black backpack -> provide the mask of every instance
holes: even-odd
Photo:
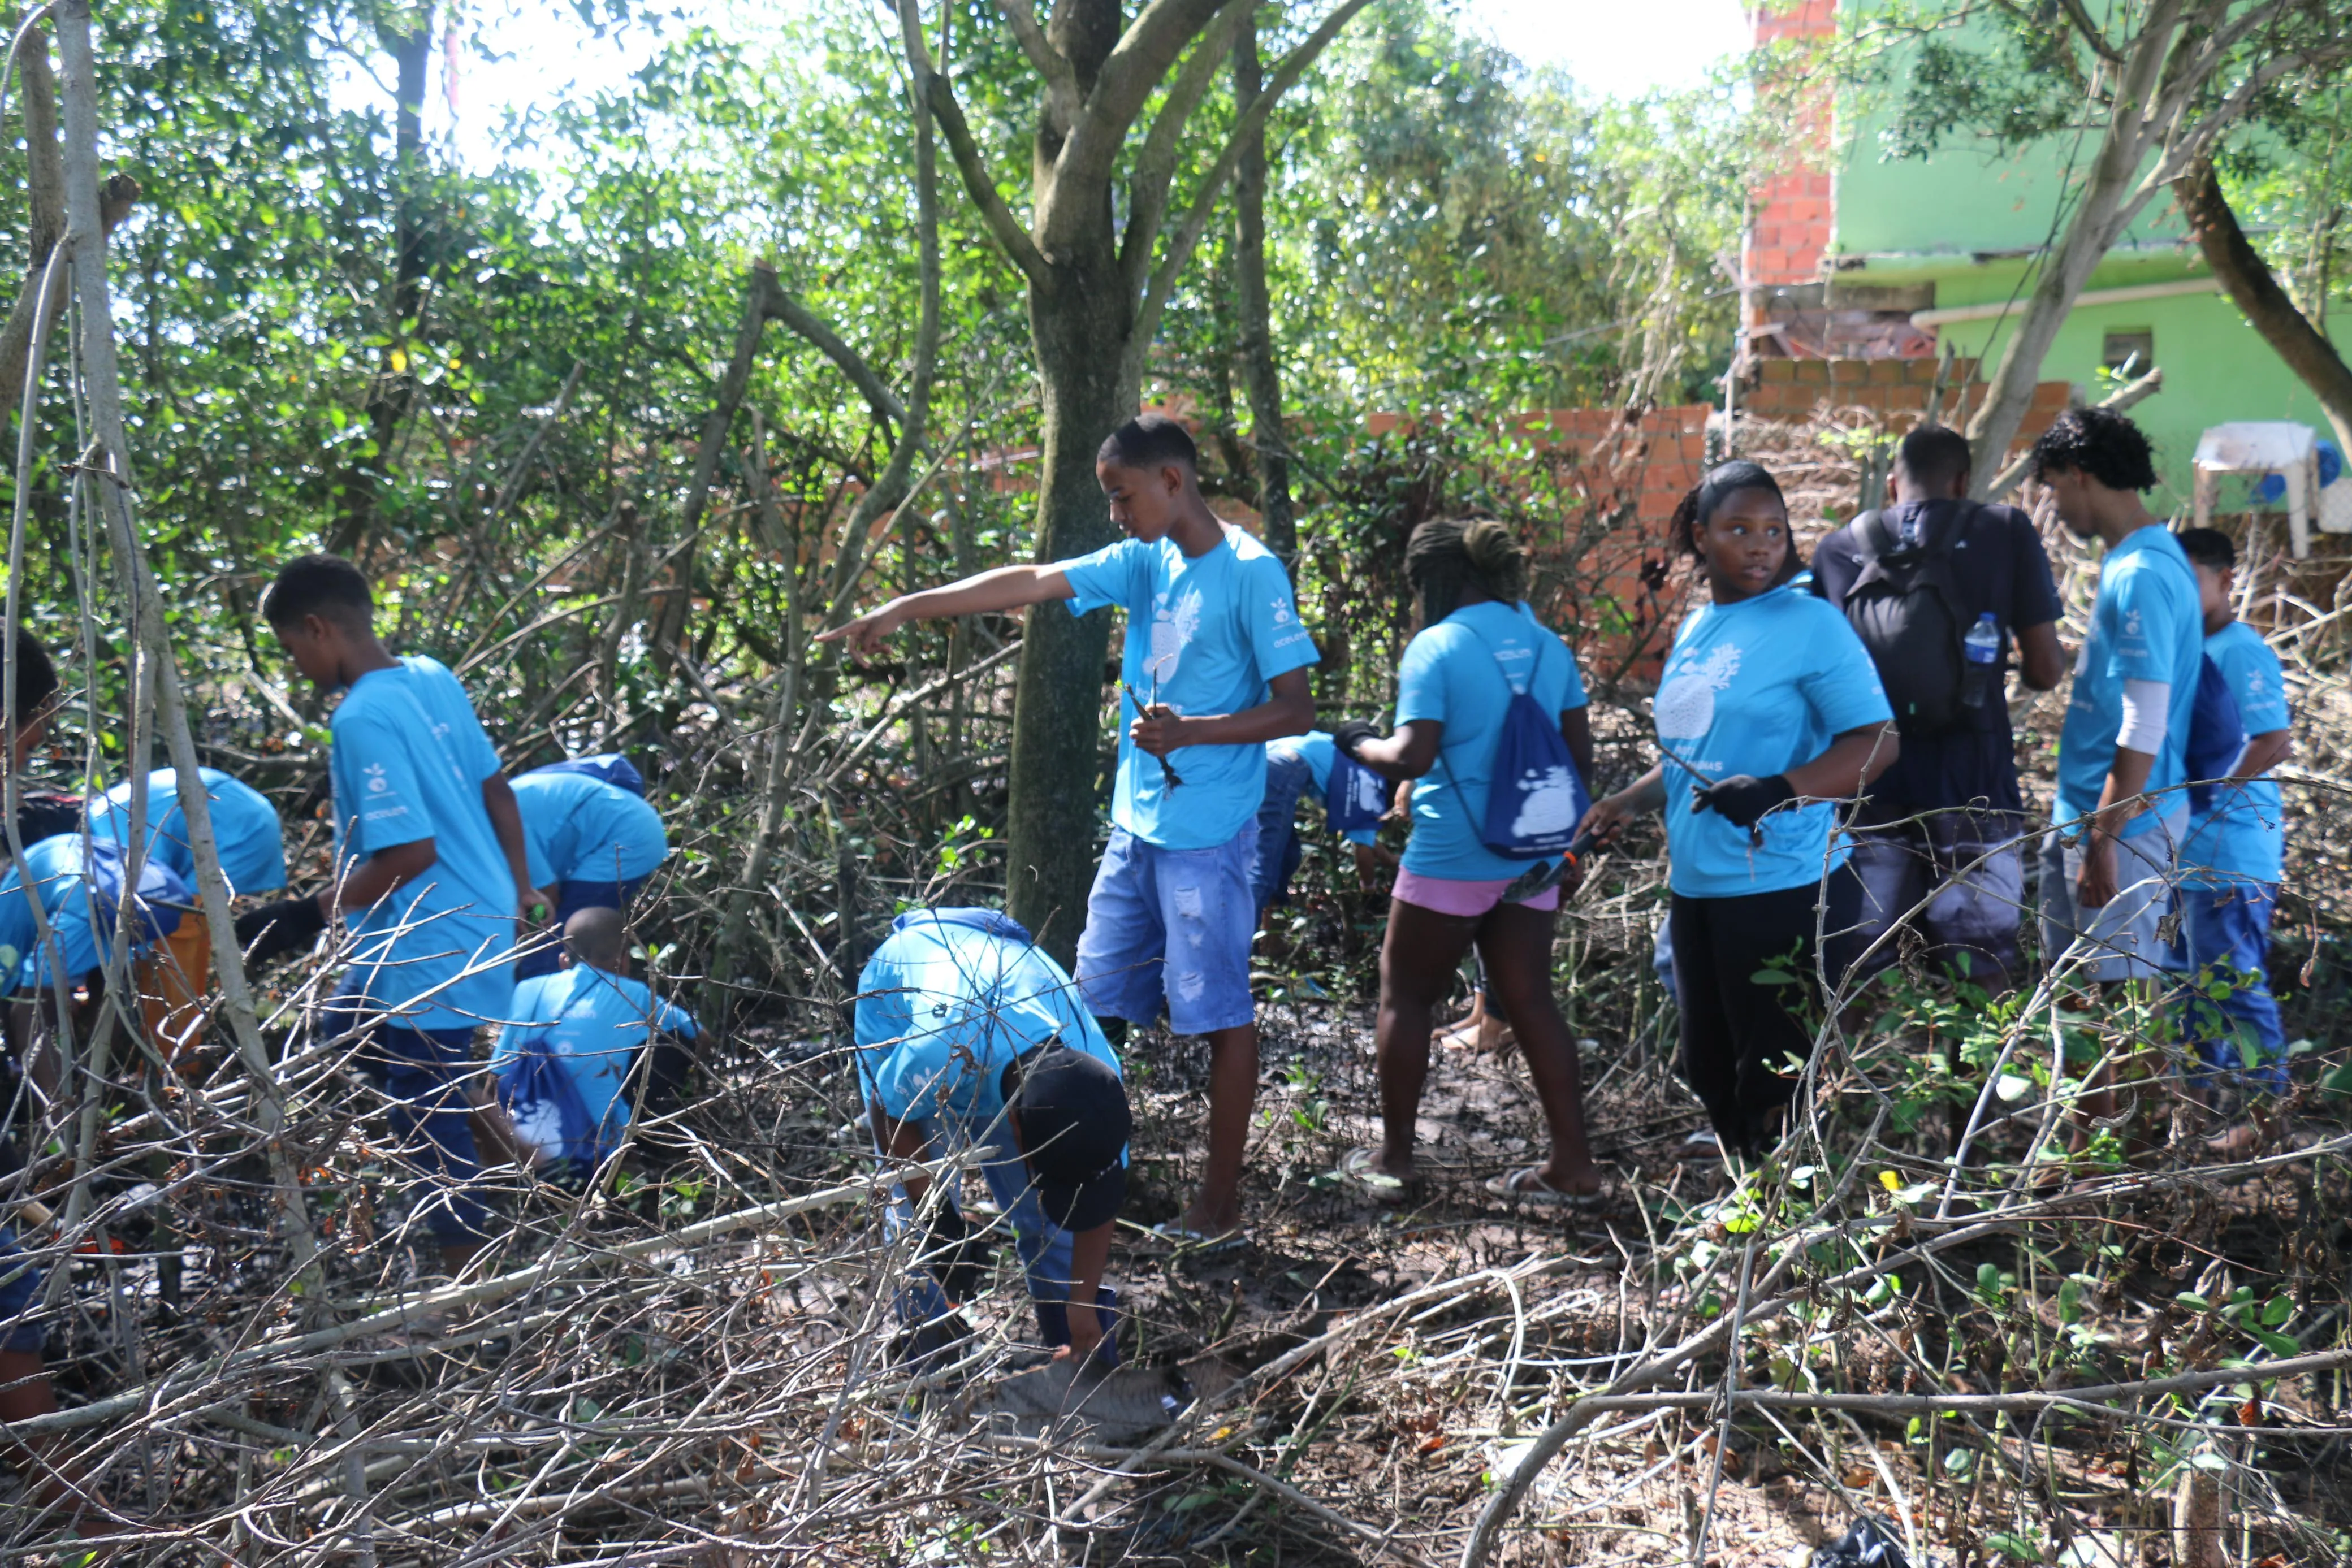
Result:
[[[1964,637],[1973,622],[1959,593],[1951,565],[1952,545],[1979,508],[1966,502],[1939,517],[1930,516],[1931,529],[1916,547],[1901,547],[1883,512],[1866,511],[1851,525],[1862,569],[1844,599],[1843,612],[1870,653],[1895,716],[1898,732],[1906,738],[1941,736],[1961,728],[1969,709],[1963,702],[1965,666]]]

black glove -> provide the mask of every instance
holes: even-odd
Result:
[[[281,899],[247,912],[235,921],[235,935],[248,965],[257,969],[279,958],[307,948],[326,926],[326,917],[313,895]]]
[[[974,1232],[950,1196],[944,1196],[934,1213],[922,1249],[925,1260],[952,1305],[961,1306],[973,1300],[982,1286],[984,1270],[994,1251],[983,1232]]]
[[[1352,759],[1356,759],[1358,747],[1365,741],[1381,738],[1382,731],[1370,721],[1357,718],[1340,720],[1330,729],[1336,747]]]
[[[1785,775],[1776,774],[1761,779],[1747,774],[1731,777],[1711,786],[1694,789],[1694,810],[1713,810],[1737,827],[1751,830],[1769,812],[1796,799],[1796,792]]]

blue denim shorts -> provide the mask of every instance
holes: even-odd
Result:
[[[1089,896],[1087,923],[1076,951],[1076,978],[1083,1002],[1096,1016],[1121,1018],[1143,1026],[1155,1022],[1164,1000],[1173,1032],[1191,1036],[1253,1023],[1255,1014],[1249,987],[1249,954],[1258,914],[1252,891],[1258,827],[1252,821],[1223,844],[1199,850],[1165,850],[1136,839],[1123,829],[1113,831]]]

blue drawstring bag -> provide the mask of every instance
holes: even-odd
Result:
[[[1507,859],[1534,861],[1564,854],[1573,844],[1577,827],[1591,806],[1589,792],[1570,755],[1556,713],[1547,715],[1531,693],[1547,645],[1559,641],[1522,609],[1535,637],[1536,656],[1524,685],[1513,681],[1499,656],[1487,647],[1511,692],[1488,772],[1489,792],[1480,840],[1491,852]]]
[[[177,931],[184,911],[193,907],[195,898],[183,878],[152,857],[142,862],[137,891],[132,899],[131,942],[138,948]],[[102,938],[111,938],[113,919],[121,904],[124,867],[120,852],[110,844],[94,843],[88,847],[84,870],[97,896],[98,929]]]
[[[518,1134],[528,1142],[547,1150],[577,1173],[592,1172],[613,1150],[602,1136],[602,1125],[590,1118],[585,1104],[563,1063],[549,1050],[542,1036],[525,1042],[516,1055],[500,1067],[498,1077],[499,1097]]]
[[[1336,834],[1376,829],[1388,809],[1390,788],[1386,781],[1378,774],[1334,747],[1332,764],[1326,784],[1323,798],[1328,829]]]
[[[2227,775],[2244,750],[2247,738],[2241,711],[2226,677],[2210,656],[2200,656],[2199,680],[2184,748],[2184,762],[2190,810],[2197,814],[2210,810],[2220,788],[2217,782]]]
[[[592,756],[572,758],[529,770],[529,774],[583,774],[618,787],[641,799],[646,793],[645,780],[639,771],[622,754],[598,754]]]

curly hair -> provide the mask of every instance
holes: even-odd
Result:
[[[2120,413],[2096,407],[2064,410],[2034,443],[2030,453],[2033,476],[2039,481],[2053,472],[2081,472],[2113,491],[2146,492],[2158,484],[2149,441],[2136,423]]]
[[[1474,587],[1493,600],[1514,605],[1525,595],[1526,553],[1507,526],[1489,518],[1468,521],[1432,520],[1417,527],[1409,538],[1405,559],[1406,580],[1419,600],[1423,625],[1434,626],[1459,608],[1465,591]]]

